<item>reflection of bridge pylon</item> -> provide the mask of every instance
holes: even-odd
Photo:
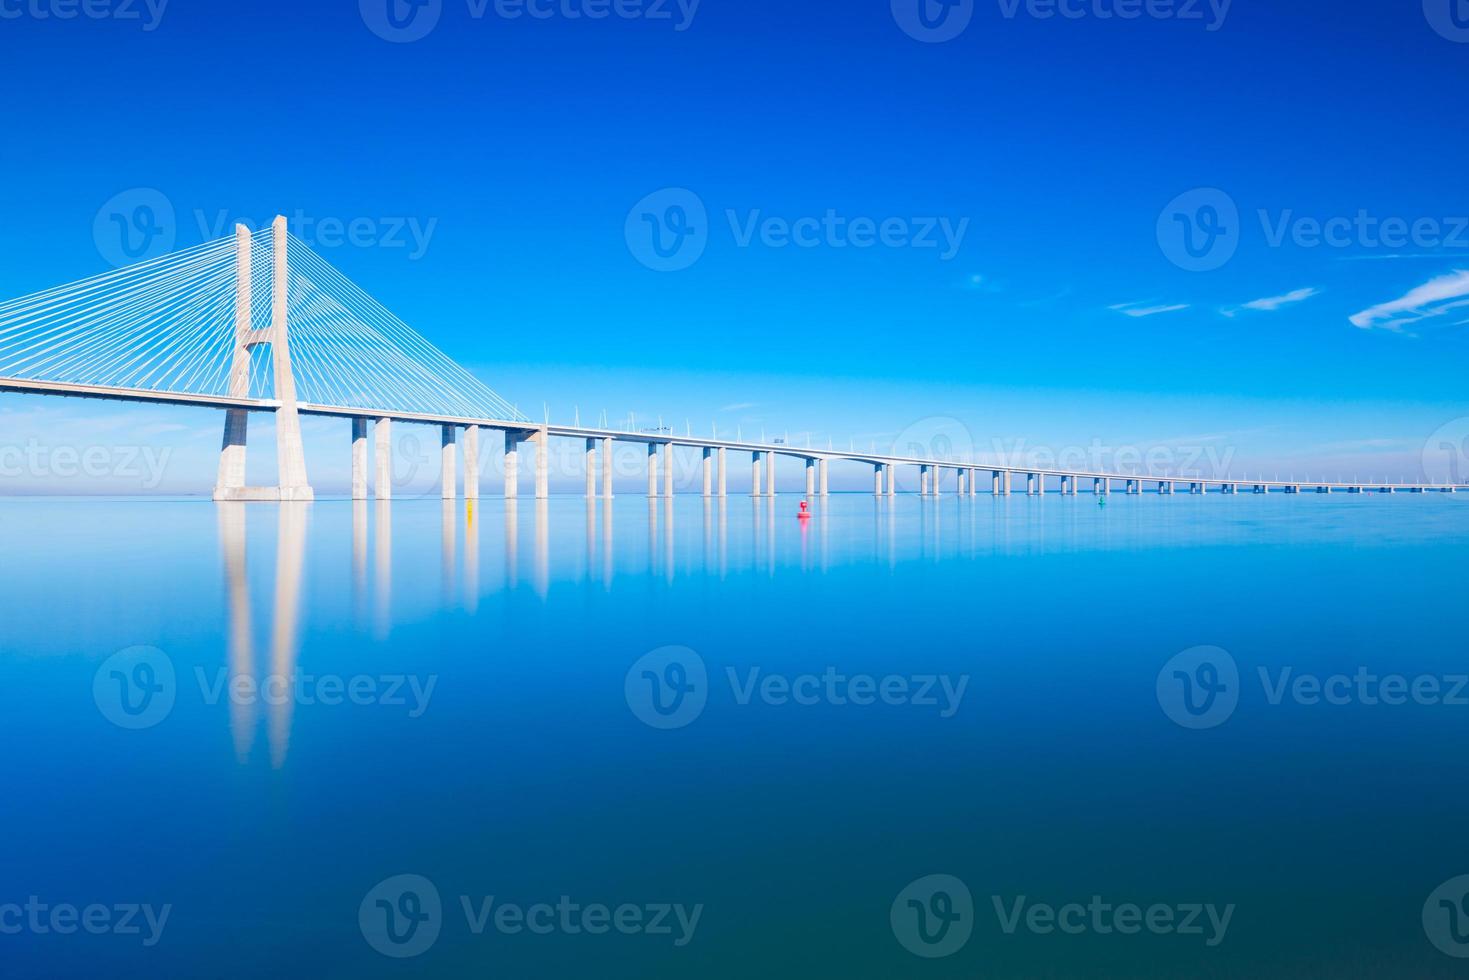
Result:
[[[237,255],[234,334],[228,396],[246,400],[250,395],[251,352],[259,346],[270,345],[275,398],[281,403],[275,414],[278,467],[278,488],[245,486],[248,412],[242,408],[227,408],[218,477],[213,499],[222,501],[255,500],[312,501],[314,493],[308,482],[290,353],[288,323],[288,290],[289,280],[287,226],[285,217],[277,217],[272,227],[271,321],[265,329],[255,329],[252,320],[252,249],[255,241],[244,225],[236,226]]]
[[[246,555],[246,515],[243,503],[223,502],[219,508],[219,525],[228,599],[229,633],[229,674],[226,692],[230,700],[230,723],[237,756],[243,764],[251,753],[257,719],[256,701],[265,700],[268,718],[267,731],[272,767],[281,768],[288,752],[296,689],[301,582],[308,512],[303,506],[282,507],[278,512],[277,552],[269,674],[256,678],[250,593]],[[254,691],[254,697],[242,696],[240,691]]]

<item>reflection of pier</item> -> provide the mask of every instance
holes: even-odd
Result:
[[[267,735],[272,767],[281,768],[288,753],[297,668],[302,575],[309,504],[290,503],[273,510],[278,522],[275,581],[267,675],[256,676],[252,606],[246,547],[246,504],[241,502],[216,503],[225,577],[229,623],[228,680],[226,692],[230,705],[230,723],[237,756],[242,763],[250,757],[258,720],[257,701],[264,702],[267,715]],[[258,692],[253,698],[231,693],[241,690]]]

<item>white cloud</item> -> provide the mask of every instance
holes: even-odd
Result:
[[[1130,317],[1139,318],[1189,309],[1189,304],[1156,305],[1148,306],[1145,301],[1111,305],[1108,309]]]
[[[1240,310],[1264,311],[1273,312],[1285,306],[1305,301],[1319,294],[1319,290],[1315,288],[1303,288],[1278,296],[1262,298],[1245,303],[1234,309],[1227,309],[1223,311],[1226,316],[1233,316]]]
[[[1411,290],[1400,298],[1371,307],[1350,317],[1350,322],[1362,329],[1382,328],[1400,333],[1405,326],[1469,305],[1469,270],[1457,270],[1452,273],[1435,278]]]
[[[1002,284],[990,276],[977,273],[966,277],[962,284],[964,289],[992,294],[1002,292]]]

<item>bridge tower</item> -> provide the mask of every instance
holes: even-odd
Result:
[[[286,218],[278,215],[272,225],[273,272],[272,281],[272,317],[270,326],[261,330],[252,329],[251,262],[252,237],[244,225],[236,226],[237,268],[234,338],[228,395],[248,399],[251,350],[258,346],[270,344],[275,398],[280,403],[276,413],[278,487],[247,487],[245,481],[248,411],[241,408],[227,409],[217,482],[214,500],[311,501],[315,496],[308,480],[290,354],[288,324],[288,255]]]

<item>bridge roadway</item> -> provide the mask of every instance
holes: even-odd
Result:
[[[945,470],[959,473],[959,493],[976,494],[979,473],[989,473],[992,493],[1011,494],[1013,477],[1025,477],[1024,494],[1044,493],[1046,479],[1059,480],[1062,493],[1078,494],[1082,481],[1092,481],[1091,493],[1109,494],[1115,481],[1131,494],[1142,493],[1144,483],[1156,484],[1159,493],[1171,494],[1182,484],[1186,492],[1205,493],[1211,485],[1224,493],[1281,491],[1286,493],[1455,492],[1469,484],[1385,483],[1155,475],[1052,469],[989,463],[973,463],[716,438],[660,432],[639,432],[502,419],[449,417],[418,413],[298,403],[299,414],[353,420],[353,496],[366,496],[365,445],[367,421],[378,423],[378,497],[390,496],[383,456],[391,422],[440,426],[445,497],[454,496],[456,430],[465,430],[465,471],[477,478],[465,481],[465,497],[478,497],[478,439],[478,430],[488,429],[506,432],[506,497],[518,495],[518,446],[526,442],[535,448],[536,497],[547,496],[546,439],[551,437],[586,440],[588,496],[595,495],[594,450],[601,446],[602,494],[611,497],[611,442],[642,443],[649,447],[649,496],[659,496],[657,452],[664,449],[663,494],[672,495],[672,472],[666,461],[666,451],[678,446],[704,450],[704,495],[725,495],[725,452],[751,453],[754,495],[774,494],[774,467],[760,463],[778,454],[807,462],[807,495],[827,494],[827,464],[834,459],[874,466],[874,493],[895,495],[894,466],[914,466],[920,468],[920,493],[938,495],[938,478]],[[0,391],[206,408],[275,412],[281,403],[271,400],[0,377]],[[717,460],[717,485],[712,469]]]

